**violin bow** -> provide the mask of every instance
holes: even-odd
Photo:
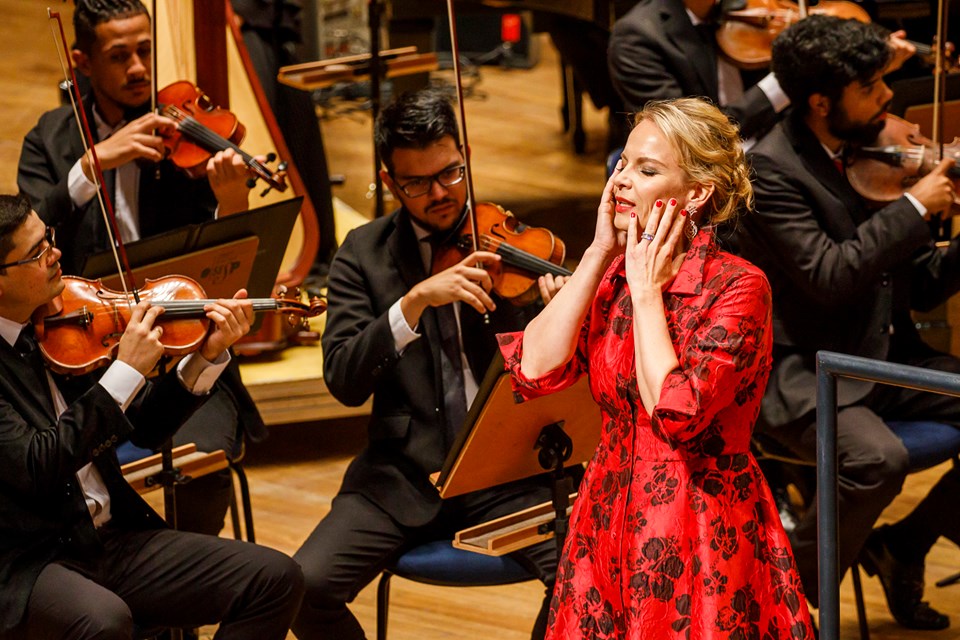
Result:
[[[934,69],[934,89],[932,126],[933,142],[939,151],[938,158],[943,159],[943,104],[945,100],[945,85],[946,81],[945,64],[945,50],[947,22],[947,8],[943,0],[938,1],[938,15]]]
[[[808,4],[807,0],[798,0],[799,15],[801,19],[808,17]]]
[[[467,128],[465,115],[464,98],[460,65],[459,46],[453,0],[446,0],[448,15],[451,44],[451,52],[456,86],[460,120],[460,141],[464,163],[464,167],[467,192],[467,213],[471,228],[472,247],[474,252],[478,250],[478,230],[475,212],[475,198],[474,194]]]
[[[64,30],[60,13],[47,8],[48,19],[57,23],[59,35],[54,29],[51,21],[51,28],[68,91],[72,108],[79,127],[85,155],[89,154],[91,166],[99,204],[105,223],[119,277],[125,295],[129,296],[131,292],[136,303],[139,303],[139,296],[135,285],[135,281],[119,231],[112,203],[105,189],[102,168],[95,148],[94,137],[85,111],[83,107],[76,76]],[[130,280],[129,291],[126,278]]]

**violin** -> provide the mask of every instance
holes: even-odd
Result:
[[[875,204],[883,204],[897,199],[922,177],[935,168],[941,159],[940,147],[920,133],[918,126],[888,113],[885,120],[885,126],[872,145],[856,148],[846,161],[846,175],[852,187],[867,200]],[[960,139],[956,138],[942,147],[942,157],[955,159],[960,163]],[[954,165],[946,174],[953,180],[960,181],[960,166]]]
[[[209,97],[189,81],[177,81],[157,92],[158,113],[176,122],[177,127],[175,132],[163,136],[167,156],[174,164],[193,178],[202,177],[206,162],[217,152],[232,149],[242,157],[247,167],[256,178],[252,178],[248,186],[252,187],[258,177],[269,185],[264,194],[272,188],[280,192],[286,191],[286,163],[279,163],[277,172],[273,172],[265,165],[239,147],[246,132],[234,113],[212,104]],[[267,162],[273,162],[277,157],[273,153],[267,155]]]
[[[566,249],[562,240],[545,228],[528,226],[519,221],[512,213],[493,203],[481,202],[476,205],[474,213],[478,233],[476,248],[498,254],[501,258],[500,265],[489,270],[493,283],[494,293],[518,306],[526,305],[538,297],[537,277],[544,275],[569,276],[573,273],[562,267]],[[471,225],[464,224],[465,216],[456,229],[457,241],[440,246],[433,258],[432,273],[436,274],[455,265],[473,252],[475,246]]]
[[[745,9],[724,12],[720,18],[720,25],[716,33],[716,40],[721,53],[737,67],[748,70],[764,69],[770,65],[773,40],[784,30],[802,18],[799,6],[788,0],[747,0]],[[867,23],[871,21],[869,15],[860,5],[844,0],[823,0],[808,9],[810,15],[818,14],[847,19],[854,19]],[[935,51],[932,45],[909,41],[916,49],[917,54],[929,61]],[[953,43],[947,43],[945,50],[948,65],[955,49]]]
[[[61,374],[80,375],[109,364],[114,359],[120,339],[129,321],[135,302],[129,294],[105,288],[100,280],[91,280],[73,276],[63,276],[64,290],[52,304],[37,311],[34,322],[39,347],[51,370]],[[201,286],[193,279],[183,276],[167,276],[147,281],[138,291],[139,298],[165,310],[157,319],[164,329],[160,340],[164,347],[164,356],[178,357],[201,348],[208,331],[210,321],[205,317],[204,306],[216,301],[207,298]],[[286,314],[290,324],[297,324],[326,311],[326,301],[315,297],[308,305],[296,299],[279,297],[252,299],[254,311]]]

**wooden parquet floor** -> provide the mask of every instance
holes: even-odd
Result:
[[[561,133],[559,121],[560,86],[555,53],[544,40],[540,64],[531,70],[483,69],[477,96],[466,103],[478,198],[502,203],[527,222],[549,226],[567,240],[569,257],[576,260],[592,236],[595,205],[602,187],[605,146],[605,116],[586,104],[585,113],[588,142],[587,154],[575,157],[569,137]],[[273,427],[269,440],[249,447],[245,465],[250,480],[258,543],[292,554],[328,510],[349,460],[364,445],[365,419],[351,418]],[[46,19],[45,7],[52,4],[69,13],[69,7],[49,0],[0,0],[0,162],[0,191],[15,190],[15,170],[22,138],[43,111],[56,105],[59,69]],[[529,583],[497,588],[453,589],[425,586],[397,579],[393,582],[390,627],[393,640],[442,640],[455,638],[521,640],[527,637],[543,591],[538,583]],[[323,120],[322,128],[331,172],[346,175],[346,183],[334,193],[364,215],[371,215],[371,202],[366,195],[371,176],[370,122],[367,113],[355,112]],[[934,606],[952,616],[955,628],[940,632],[911,632],[895,625],[888,612],[877,580],[866,580],[867,607],[874,639],[960,639],[960,585],[938,590],[931,583],[960,569],[960,555],[951,543],[940,541],[928,559],[928,598]],[[883,516],[892,521],[904,515],[945,469],[939,468],[910,477],[904,491]],[[375,584],[360,593],[353,607],[371,638],[375,631]],[[844,639],[858,637],[849,578],[841,589]],[[439,72],[436,78],[449,79],[449,73]]]

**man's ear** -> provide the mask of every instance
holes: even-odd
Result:
[[[88,77],[91,75],[89,58],[85,53],[78,49],[75,48],[71,50],[71,56],[74,67],[84,75]]]
[[[393,196],[398,202],[402,202],[399,188],[387,170],[381,169],[379,173],[381,179],[383,183],[389,190]]]
[[[819,93],[815,93],[808,97],[808,106],[811,112],[821,117],[825,117],[829,114],[831,107],[831,101],[829,97]]]

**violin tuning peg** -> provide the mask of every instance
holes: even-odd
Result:
[[[266,155],[266,163],[270,163],[274,162],[277,158],[276,154],[272,152],[271,152]]]
[[[273,188],[270,186],[268,186],[258,195],[262,198],[266,196],[271,190]]]
[[[256,185],[256,179],[254,178],[248,178],[245,184],[246,184],[247,188],[251,189],[255,187]]]
[[[283,161],[278,164],[277,168],[278,172],[286,171],[288,167],[288,163],[285,161]]]

